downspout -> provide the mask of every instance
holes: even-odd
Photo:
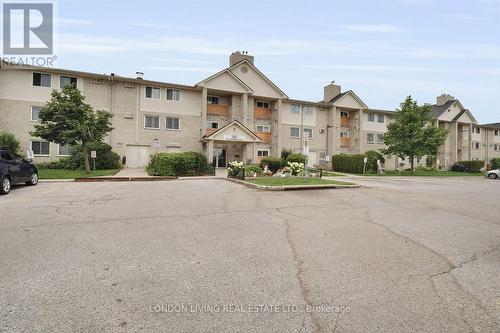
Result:
[[[137,90],[137,100],[136,119],[136,134],[135,143],[138,144],[139,142],[139,115],[140,107],[141,91],[141,87],[138,83],[137,87],[136,92]]]

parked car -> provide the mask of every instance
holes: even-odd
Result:
[[[27,185],[36,185],[38,182],[38,171],[35,165],[16,154],[14,154],[6,150],[0,150],[0,195],[7,194],[10,192],[12,185],[20,183],[24,183]]]
[[[500,177],[500,169],[495,169],[497,170],[490,170],[485,172],[484,175],[486,177],[490,179],[499,179]]]

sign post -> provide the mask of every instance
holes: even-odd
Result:
[[[95,150],[92,150],[91,153],[91,157],[93,161],[93,167],[95,173],[96,167],[96,162],[97,154]]]
[[[367,157],[364,157],[363,164],[364,164],[363,167],[363,174],[367,173],[366,172],[366,166],[368,159]]]
[[[158,151],[158,150],[160,146],[160,143],[158,139],[154,139],[154,144],[156,152],[157,155]]]
[[[309,150],[308,142],[309,138],[309,132],[305,131],[303,131],[303,136],[304,142],[303,149],[303,153],[305,157],[305,161],[304,170],[305,179],[307,179],[307,169]]]

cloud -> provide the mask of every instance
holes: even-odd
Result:
[[[62,25],[91,25],[95,23],[94,21],[90,20],[79,19],[65,18],[57,18],[56,21],[57,24]]]
[[[374,25],[343,25],[341,26],[342,30],[350,31],[354,32],[371,33],[397,33],[405,31],[406,30],[402,28],[397,26],[386,24],[376,24]]]
[[[170,71],[175,71],[192,72],[211,73],[215,73],[221,70],[219,69],[221,68],[202,68],[198,67],[178,66],[145,66],[142,68],[147,69],[153,70]]]

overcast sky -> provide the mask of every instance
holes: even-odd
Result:
[[[500,122],[500,107],[497,102],[500,92],[500,0],[394,0],[380,1],[358,0],[328,1],[324,0],[230,1],[162,1],[66,0],[57,2],[58,22],[57,42],[58,67],[131,76],[138,70],[143,71],[147,79],[192,85],[227,66],[229,53],[236,50],[246,50],[255,57],[255,65],[292,98],[316,101],[322,99],[323,86],[334,80],[345,90],[353,89],[371,108],[395,109],[407,94],[415,97],[419,103],[434,103],[437,95],[448,93],[456,97],[475,114],[479,123]]]

